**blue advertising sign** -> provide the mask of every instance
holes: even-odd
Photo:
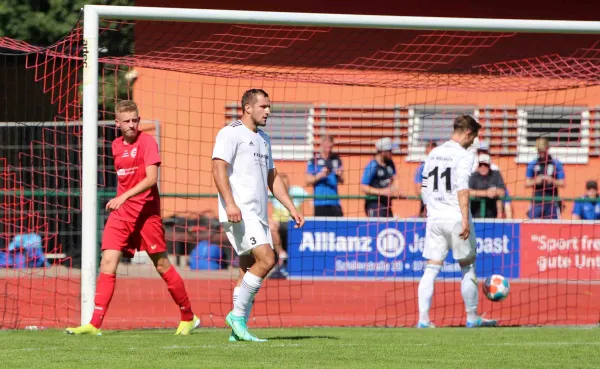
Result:
[[[288,271],[291,277],[314,276],[323,277],[420,278],[425,264],[422,254],[425,242],[425,222],[421,220],[376,221],[365,219],[347,219],[333,220],[329,218],[325,220],[308,220],[302,229],[294,228],[291,224],[288,228]],[[512,278],[519,278],[520,251],[519,246],[520,224],[514,223],[475,221],[475,228],[477,243],[476,273],[478,277],[486,277],[492,274],[500,274]],[[440,274],[442,278],[461,278],[460,266],[454,260],[450,251]]]

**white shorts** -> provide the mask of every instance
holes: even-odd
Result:
[[[446,259],[449,250],[452,249],[453,258],[458,261],[463,260],[467,260],[473,258],[476,254],[477,245],[474,225],[472,221],[470,223],[470,235],[467,240],[463,240],[459,236],[462,230],[462,222],[450,220],[437,220],[433,221],[428,221],[426,225],[425,246],[424,245],[423,257],[428,260],[443,261]]]
[[[249,219],[251,220],[243,220],[238,223],[232,223],[228,222],[222,223],[227,237],[238,255],[245,255],[250,254],[251,250],[254,248],[264,244],[269,244],[273,249],[273,244],[269,226],[264,224],[257,220]]]

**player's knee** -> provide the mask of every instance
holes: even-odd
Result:
[[[160,275],[162,275],[168,271],[171,267],[171,264],[166,253],[160,253],[156,254],[149,254],[149,256],[153,262],[154,265],[157,271]]]
[[[268,270],[272,269],[275,266],[276,262],[276,258],[275,253],[273,250],[269,250],[269,251],[262,254],[259,261],[258,259],[256,263],[260,263],[261,268]]]
[[[100,272],[106,274],[115,274],[121,257],[121,253],[117,251],[113,250],[104,250],[100,264]]]
[[[459,265],[462,267],[466,267],[471,265],[474,264],[475,260],[475,256],[465,259],[459,260],[458,261]]]

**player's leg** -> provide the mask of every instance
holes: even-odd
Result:
[[[269,226],[272,237],[273,243],[274,248],[278,257],[279,264],[280,266],[287,257],[287,252],[283,248],[281,242],[281,238],[279,232],[282,223],[278,220],[270,218],[269,222]]]
[[[235,304],[237,300],[240,291],[240,287],[242,283],[244,276],[246,272],[254,263],[254,259],[252,255],[248,254],[239,256],[239,274],[237,282],[233,292],[233,308],[235,308]],[[245,318],[246,322],[248,322],[254,302],[254,300],[250,301],[246,307]],[[239,339],[232,330],[230,336],[229,341],[238,341]]]
[[[240,340],[257,341],[262,341],[250,334],[247,329],[246,322],[246,313],[251,302],[253,302],[256,294],[260,288],[263,280],[275,265],[275,254],[272,247],[272,241],[268,225],[264,225],[258,221],[246,220],[239,223],[226,225],[226,234],[239,255],[244,255],[251,253],[255,261],[253,265],[244,273],[234,305],[234,309],[226,316],[226,321]]]
[[[145,250],[152,261],[157,271],[161,276],[167,285],[168,290],[175,303],[179,308],[181,316],[181,321],[175,334],[187,335],[195,328],[200,325],[200,321],[193,313],[191,304],[183,279],[169,260],[164,235],[164,230],[160,216],[153,216],[141,222],[140,236],[141,240],[140,249]]]
[[[80,335],[81,334],[100,335],[100,328],[106,314],[114,292],[116,280],[116,271],[124,249],[128,256],[134,256],[127,248],[130,236],[133,228],[132,224],[109,217],[104,229],[102,240],[102,256],[99,271],[94,302],[94,311],[90,323],[76,328],[67,328],[66,332],[70,334]]]
[[[462,277],[461,284],[461,293],[465,306],[467,318],[467,327],[481,327],[496,326],[498,321],[485,319],[477,314],[479,297],[478,294],[478,285],[475,268],[476,249],[477,247],[474,224],[471,221],[471,232],[468,240],[463,240],[458,237],[458,233],[454,234],[454,238],[452,244],[453,255],[460,265]]]
[[[425,245],[423,253],[423,257],[427,260],[422,277],[419,284],[418,289],[419,320],[417,326],[419,328],[433,328],[436,326],[431,322],[429,312],[430,312],[432,299],[434,292],[434,286],[435,280],[440,271],[448,252],[448,242],[443,231],[444,224],[440,223],[428,222],[426,226]]]

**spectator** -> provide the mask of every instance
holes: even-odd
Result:
[[[273,244],[279,260],[278,264],[270,276],[273,277],[282,275],[286,277],[287,273],[285,263],[288,257],[287,251],[285,245],[287,245],[287,240],[288,224],[290,219],[290,215],[288,211],[276,198],[272,197],[271,201],[273,209],[269,222]],[[301,186],[289,186],[289,179],[288,175],[284,173],[278,174],[282,179],[288,188],[288,192],[296,208],[302,213],[301,207],[308,193]]]
[[[473,217],[494,218],[503,218],[503,203],[500,198],[505,196],[505,185],[502,177],[499,171],[491,169],[491,159],[489,155],[481,153],[478,157],[478,170],[471,175],[469,182],[470,191],[471,196],[477,197],[470,202],[471,213]],[[482,205],[486,207],[482,210]]]
[[[512,201],[508,198],[503,199],[504,217],[507,219],[512,219],[513,215],[512,206]],[[489,150],[490,146],[489,141],[485,140],[480,142],[477,151],[477,155],[484,154],[491,155]],[[493,162],[490,165],[490,169],[493,171],[500,171],[499,167]],[[477,172],[479,167],[479,163],[476,159],[474,162],[473,172]],[[505,188],[505,197],[509,197],[508,188]]]
[[[375,142],[377,152],[374,159],[369,162],[365,169],[361,182],[361,191],[368,195],[375,195],[376,199],[369,199],[365,200],[365,211],[368,217],[392,217],[392,198],[400,198],[401,194],[396,183],[396,171],[395,166],[392,160],[392,150],[395,146],[392,142],[392,138],[383,138]]]
[[[484,154],[490,155],[489,147],[490,145],[488,141],[481,141],[478,148],[477,149],[477,155]],[[476,159],[474,162],[473,168],[473,172],[477,172],[479,167],[479,163]],[[499,171],[499,167],[494,163],[490,163],[490,169],[494,171]]]
[[[600,202],[598,202],[598,186],[597,181],[589,180],[586,184],[586,194],[581,198],[586,200],[585,201],[575,202],[572,214],[573,214],[573,219],[578,220],[600,220]]]
[[[565,175],[562,164],[557,160],[552,158],[549,152],[549,141],[545,138],[541,137],[536,140],[536,146],[538,153],[538,158],[529,163],[526,172],[526,180],[525,184],[527,188],[534,187],[533,196],[535,197],[528,212],[529,219],[560,219],[560,201],[558,201],[558,188],[565,186]],[[540,197],[544,199],[537,199]]]
[[[424,161],[423,161],[418,168],[415,174],[414,181],[416,193],[420,196],[421,192],[422,176],[423,175]],[[429,155],[433,148],[437,147],[437,142],[431,141],[426,144],[425,159]],[[421,199],[420,204],[419,217],[426,217],[426,212],[425,205]]]
[[[308,163],[306,182],[308,186],[314,186],[314,194],[316,198],[314,200],[314,216],[318,217],[322,216],[341,217],[343,214],[338,196],[338,184],[344,184],[344,179],[342,162],[338,154],[332,152],[334,145],[333,137],[329,136],[324,136],[321,141],[320,150]],[[317,198],[326,196],[328,198]]]

